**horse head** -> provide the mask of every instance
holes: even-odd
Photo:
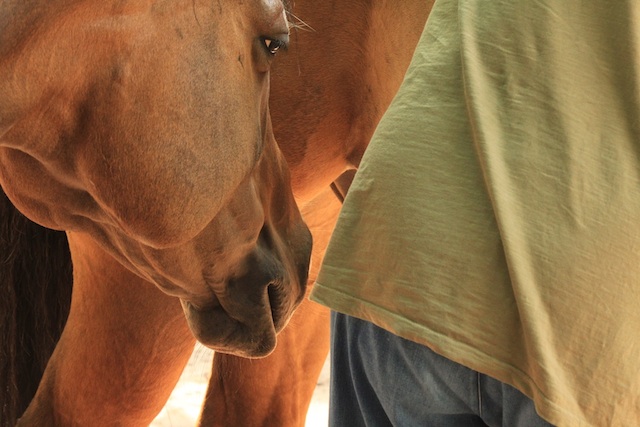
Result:
[[[265,356],[275,347],[276,336],[304,296],[311,241],[291,193],[288,169],[274,139],[268,108],[269,72],[277,50],[288,42],[288,26],[281,0],[231,1],[111,1],[97,0],[65,1],[17,0],[8,2],[0,24],[0,184],[15,205],[30,219],[47,227],[68,231],[70,235],[92,239],[124,266],[180,300],[190,328],[198,340],[215,350],[246,356]],[[83,254],[75,253],[74,261],[82,262]]]

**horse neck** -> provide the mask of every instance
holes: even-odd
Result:
[[[404,0],[401,7],[392,0],[353,0],[349,1],[333,0],[319,2],[315,0],[295,0],[292,10],[294,25],[291,36],[291,49],[289,54],[275,61],[271,81],[271,109],[275,135],[290,167],[294,192],[299,200],[310,200],[346,170],[356,167],[380,119],[397,91],[423,28],[433,0]]]
[[[336,119],[325,129],[318,128],[318,132],[324,131],[326,139],[337,139],[347,150],[345,157],[351,167],[357,167],[361,157],[379,121],[386,110],[402,82],[434,0],[404,0],[400,8],[396,0],[363,0],[318,2],[314,0],[297,0],[294,4],[303,19],[308,16],[317,40],[326,40],[327,46],[304,46],[304,50],[320,49],[322,53],[322,69],[318,73],[327,73],[322,82],[329,96],[324,96],[328,103],[327,110],[340,111],[342,127]],[[340,94],[329,93],[341,90]]]
[[[349,159],[351,164],[356,167],[379,121],[391,102],[402,82],[434,0],[403,0],[401,8],[395,0],[366,2],[368,24],[364,42],[361,80],[359,85],[362,90],[368,90],[363,95],[368,101],[362,104],[366,112],[359,117],[368,117],[366,121],[355,124],[354,130],[359,133],[354,137],[357,141]]]

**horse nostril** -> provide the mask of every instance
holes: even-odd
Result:
[[[275,242],[273,236],[273,235],[267,224],[264,224],[259,234],[259,240],[263,243],[265,247],[271,250],[275,249]]]
[[[275,312],[276,296],[275,291],[273,285],[269,284],[267,288],[268,297],[270,305],[271,313],[272,317],[275,321]]]
[[[273,321],[276,330],[280,330],[283,325],[282,324],[285,320],[287,316],[288,310],[285,309],[286,303],[284,296],[277,282],[273,283],[273,282],[267,286],[267,290],[268,298],[270,306],[271,314]]]

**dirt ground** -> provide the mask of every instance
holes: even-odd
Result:
[[[197,345],[186,368],[183,373],[177,386],[166,405],[150,426],[155,427],[191,427],[195,425],[206,390],[209,377],[213,352],[202,346]],[[326,427],[328,423],[329,373],[329,366],[326,362],[319,379],[307,417],[306,427]]]

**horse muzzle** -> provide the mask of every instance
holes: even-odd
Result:
[[[306,235],[302,240],[302,246],[298,245],[294,248],[289,246],[275,248],[272,240],[265,245],[263,239],[245,259],[242,275],[227,280],[223,283],[211,283],[210,287],[213,291],[213,300],[207,302],[206,306],[200,306],[181,298],[182,306],[189,326],[196,339],[206,346],[216,351],[251,358],[264,357],[271,353],[276,346],[277,334],[285,327],[294,311],[304,298],[306,287],[311,246],[310,237],[305,226]]]

